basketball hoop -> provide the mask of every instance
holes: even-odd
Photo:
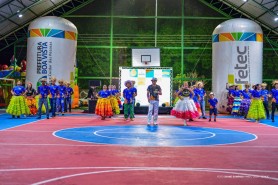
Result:
[[[145,63],[146,66],[148,62],[147,61],[143,62]]]

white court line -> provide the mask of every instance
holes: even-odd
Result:
[[[107,134],[142,134],[151,135],[153,136],[157,134],[155,131],[155,133],[151,132],[133,132],[135,133],[129,132],[102,132],[100,133]],[[53,131],[49,131],[35,130],[5,130],[5,132],[15,132],[38,133],[53,133]],[[173,133],[176,135],[207,135],[207,133],[209,133],[214,134],[211,132],[207,132],[206,134],[204,130],[203,133]],[[257,136],[278,136],[278,134],[270,134],[260,133],[256,133]],[[63,133],[89,133],[91,132],[83,131],[63,131]],[[220,132],[215,134],[224,135],[242,135],[242,133],[222,133]]]
[[[86,145],[82,144],[77,145],[73,144],[57,144],[39,143],[36,144],[32,143],[0,143],[0,146],[39,146],[37,147],[44,146],[52,146],[57,147],[55,146],[64,147],[136,147],[134,148],[139,147],[141,146],[136,146],[118,145],[101,144],[90,144]],[[272,146],[274,145],[268,146],[230,146],[232,145],[227,146],[223,146],[219,145],[215,146],[205,145],[201,145],[197,146],[150,146],[147,148],[172,148],[174,147],[179,148],[183,147],[190,148],[199,148],[203,147],[212,148],[247,148],[245,149],[254,148],[278,148],[278,146]]]
[[[75,142],[84,143],[105,144],[103,145],[112,146],[114,145],[119,146],[127,146],[129,145],[115,144],[98,143],[92,142],[82,141],[71,139],[61,137],[56,135],[56,132],[62,131],[68,129],[60,129],[62,130],[58,130],[52,133],[53,136],[64,140],[67,140]],[[257,135],[255,135],[255,134],[243,131],[234,130],[218,128],[216,129],[223,130],[236,131],[249,134],[254,136],[254,139],[244,141],[240,142],[227,143],[223,144],[210,144],[210,146],[228,145],[238,144],[243,143],[254,141],[258,139]],[[195,146],[190,145],[188,146],[163,146],[166,147],[195,147],[203,147],[207,145],[193,145]],[[131,147],[144,147],[148,148],[157,147],[162,147],[160,146],[128,146]],[[91,127],[93,126],[86,126],[84,127],[73,127],[69,129],[81,128]],[[202,128],[210,128],[208,127],[199,127]]]
[[[128,137],[130,138],[118,137],[114,137],[102,135],[97,132],[101,132],[103,133],[102,131],[108,130],[112,130],[129,129],[133,129],[131,128],[116,128],[112,129],[108,129],[98,130],[94,132],[94,135],[105,138],[116,139],[132,140],[136,139],[147,140],[151,140],[155,138],[145,138],[147,139],[141,138],[134,138]],[[211,132],[205,131],[198,131],[201,132],[211,134],[210,136],[199,138],[194,138],[190,139],[186,138],[174,139],[175,140],[197,140],[206,139],[210,138],[215,137],[216,134]],[[149,135],[157,135],[160,133],[155,133],[149,132]],[[162,139],[168,139],[166,138],[162,138],[160,139],[159,137],[154,139],[164,140]],[[137,134],[137,132],[134,133]],[[116,133],[118,132],[113,132]],[[196,135],[198,134],[197,132]],[[193,135],[195,134],[190,134]]]
[[[259,123],[259,124],[267,126],[274,128],[278,128],[278,126],[274,127],[276,126],[269,125],[264,123]]]
[[[180,169],[184,169],[205,170],[209,170],[226,171],[245,172],[253,172],[272,173],[278,173],[278,170],[262,170],[246,169],[242,169],[222,168],[203,168],[183,167],[154,167],[134,166],[113,166],[115,167],[109,166],[98,166],[100,167],[94,166],[86,166],[82,167],[54,167],[48,168],[50,167],[44,168],[23,168],[5,169],[1,169],[0,167],[0,172],[7,172],[26,171],[47,171],[66,170],[79,170],[98,169],[144,169],[148,168],[149,170],[156,169],[172,169],[176,170]]]
[[[106,173],[124,172],[135,171],[188,171],[199,172],[218,173],[231,174],[235,175],[239,175],[249,177],[253,177],[271,180],[277,181],[278,179],[278,178],[268,176],[264,175],[260,175],[244,173],[226,171],[221,170],[207,169],[187,168],[181,168],[161,167],[153,168],[143,167],[139,167],[141,168],[125,169],[107,170],[101,171],[97,171],[81,173],[78,173],[70,175],[62,176],[46,180],[34,183],[32,184],[34,185],[38,185],[53,182],[59,180],[75,177],[80,176],[97,174]]]

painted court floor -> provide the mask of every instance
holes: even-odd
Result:
[[[187,127],[183,126],[183,121],[168,115],[159,115],[159,126],[149,126],[145,124],[147,120],[146,115],[136,115],[135,121],[124,121],[122,115],[102,120],[97,116],[90,114],[75,113],[70,115],[60,116],[48,120],[44,119],[38,120],[33,117],[23,117],[19,119],[13,119],[4,113],[0,115],[0,185],[23,184],[89,184],[112,185],[171,184],[178,185],[182,184],[219,185],[249,184],[264,185],[278,184],[278,116],[273,124],[270,120],[264,120],[260,123],[227,116],[219,116],[216,122],[208,122],[208,120],[198,119],[190,123]]]

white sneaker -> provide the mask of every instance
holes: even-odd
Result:
[[[185,119],[184,122],[184,126],[187,126],[187,123]]]
[[[148,122],[147,125],[150,126],[151,124],[152,123]]]
[[[154,122],[154,125],[157,126],[158,125],[157,122]]]

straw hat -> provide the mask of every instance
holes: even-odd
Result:
[[[131,86],[132,82],[130,80],[126,80],[128,81],[125,81],[124,85],[125,83],[125,85],[126,87],[128,82]]]
[[[53,76],[53,78],[52,76],[50,80],[52,81],[56,81],[56,77]]]
[[[272,83],[272,84],[274,87],[277,83],[278,85],[278,80],[274,80]]]
[[[43,78],[39,81],[42,82],[46,82],[48,80],[45,78]]]
[[[246,86],[250,87],[250,83],[246,82],[248,83],[245,83],[245,87],[248,87]]]
[[[266,84],[265,82],[261,84],[261,86],[266,87],[267,86],[267,82]]]

